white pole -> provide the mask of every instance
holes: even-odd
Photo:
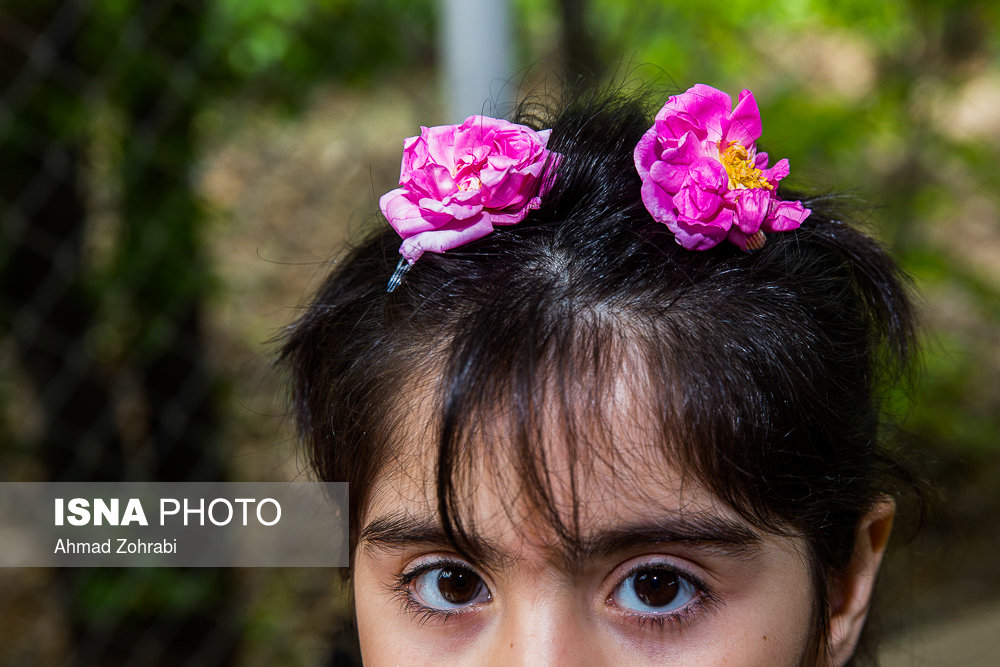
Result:
[[[481,114],[503,116],[511,109],[516,91],[510,80],[512,69],[509,0],[440,0],[442,26],[440,43],[444,93],[446,104],[447,122],[460,122],[470,115]]]

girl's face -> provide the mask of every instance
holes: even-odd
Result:
[[[580,532],[579,548],[569,549],[505,476],[483,463],[467,498],[471,520],[467,525],[478,555],[474,561],[459,556],[439,528],[435,483],[436,440],[416,437],[408,451],[384,470],[362,519],[354,573],[357,619],[365,665],[434,664],[673,664],[792,665],[814,661],[807,654],[814,622],[812,583],[803,540],[760,533],[725,508],[710,493],[635,443],[616,442],[616,461],[596,460],[576,469],[575,492]],[[547,464],[560,514],[572,525],[571,472],[558,448],[549,448]]]
[[[652,504],[649,490],[642,494],[607,494],[591,483],[581,494],[582,550],[567,554],[546,524],[530,511],[511,511],[507,496],[485,484],[476,492],[474,537],[484,555],[473,563],[454,553],[437,526],[433,493],[409,474],[397,474],[379,487],[363,527],[356,560],[355,587],[358,626],[366,665],[429,664],[589,664],[794,665],[802,663],[812,627],[812,587],[801,541],[760,534],[722,509],[705,493],[682,483],[677,475],[650,474],[660,492]]]

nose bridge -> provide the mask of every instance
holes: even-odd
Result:
[[[550,589],[550,595],[533,595],[508,606],[500,619],[495,645],[491,654],[490,664],[510,666],[586,665],[600,664],[597,648],[592,642],[594,631],[589,626],[589,613],[585,605],[570,591],[553,595]]]

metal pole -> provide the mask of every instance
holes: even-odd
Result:
[[[443,84],[448,122],[460,122],[471,114],[504,115],[512,107],[516,91],[510,80],[512,69],[509,0],[440,0],[442,24],[441,37],[441,54],[443,69]]]

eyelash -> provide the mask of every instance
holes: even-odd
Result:
[[[701,579],[668,563],[653,561],[646,561],[631,568],[617,580],[615,587],[606,599],[606,603],[631,622],[644,629],[665,630],[669,624],[671,628],[681,628],[695,620],[702,614],[714,609],[719,603],[718,599]],[[614,593],[631,577],[641,571],[652,569],[667,571],[690,583],[697,591],[698,597],[676,611],[660,614],[639,613],[620,607],[613,602]],[[410,615],[420,627],[430,621],[444,623],[467,612],[463,610],[436,609],[425,605],[417,600],[412,590],[413,582],[419,577],[429,571],[444,567],[457,567],[478,574],[473,567],[461,560],[441,558],[426,562],[411,570],[402,572],[389,587],[394,599],[399,603],[403,611]]]
[[[460,610],[449,610],[432,608],[421,603],[417,600],[412,591],[412,584],[420,576],[429,571],[443,567],[454,567],[464,569],[474,573],[479,576],[475,569],[463,561],[445,558],[425,562],[411,570],[405,571],[398,575],[390,586],[393,596],[400,604],[403,610],[414,618],[419,626],[431,621],[437,621],[444,623],[453,618],[467,612]]]
[[[641,628],[654,628],[662,631],[669,625],[673,628],[681,628],[695,620],[702,614],[710,611],[719,605],[720,601],[706,584],[698,577],[671,564],[659,561],[646,561],[633,566],[623,575],[618,578],[615,586],[606,598],[606,604],[614,608],[622,615]],[[677,610],[661,614],[639,613],[616,605],[613,601],[614,594],[629,578],[644,570],[652,569],[666,571],[691,584],[697,592],[696,598]]]

